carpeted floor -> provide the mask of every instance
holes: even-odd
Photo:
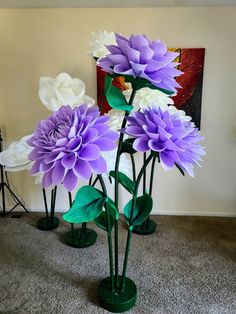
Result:
[[[236,289],[236,219],[230,218],[176,217],[156,216],[155,219],[158,223],[158,232],[149,236],[133,236],[132,248],[128,268],[128,276],[134,280],[138,288],[138,300],[135,308],[128,313],[163,314],[188,314],[192,313],[201,314],[217,314],[236,313],[235,293]],[[96,287],[100,280],[108,275],[108,263],[106,233],[90,224],[99,234],[98,239],[94,246],[86,249],[76,249],[66,246],[62,241],[62,235],[69,229],[69,225],[62,222],[57,230],[44,232],[36,229],[35,225],[37,220],[42,214],[23,215],[20,219],[12,218],[0,218],[0,313],[21,314],[25,313],[54,314],[70,314],[109,313],[99,307],[96,298]],[[122,224],[120,242],[123,250],[127,233]]]

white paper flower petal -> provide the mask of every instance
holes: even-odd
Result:
[[[90,97],[85,95],[85,85],[83,81],[78,78],[72,78],[69,74],[65,73],[61,73],[55,78],[45,77],[41,77],[39,81],[39,97],[41,101],[49,110],[54,111],[58,110],[61,106],[65,105],[69,105],[73,107],[82,103],[90,105],[94,105],[95,101]]]
[[[124,116],[125,112],[121,110],[111,109],[106,115],[110,117],[110,120],[108,121],[108,125],[113,129],[117,131],[120,130]]]
[[[18,141],[11,143],[7,149],[0,153],[0,164],[6,167],[5,169],[8,171],[18,171],[31,168],[31,162],[28,157],[28,154],[31,152],[32,148],[25,142],[33,135],[28,135],[23,137]]]
[[[134,109],[135,111],[139,110],[143,110],[150,106],[157,107],[161,107],[162,109],[166,109],[169,105],[173,105],[174,103],[172,99],[167,95],[159,90],[155,90],[148,88],[145,87],[137,91],[133,102]],[[122,92],[128,101],[130,97],[132,92],[132,88],[124,91]]]
[[[107,164],[107,170],[105,174],[105,176],[109,177],[109,172],[115,170],[115,165],[117,150],[117,148],[113,150],[108,152],[103,152],[102,155],[104,158]],[[126,154],[122,154],[120,159],[119,170],[128,176],[131,177],[131,163],[130,158],[127,158]]]
[[[100,31],[96,33],[92,32],[92,40],[89,44],[89,49],[90,47],[89,54],[96,58],[100,58],[106,56],[109,52],[107,48],[106,49],[106,45],[115,45],[116,43],[115,34],[112,32],[102,31]]]

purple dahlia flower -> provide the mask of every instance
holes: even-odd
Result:
[[[179,64],[173,61],[179,54],[179,53],[167,51],[167,45],[159,40],[151,41],[144,35],[131,35],[129,39],[117,34],[116,35],[116,41],[117,45],[110,45],[106,46],[110,53],[105,57],[98,60],[98,63],[104,71],[114,74],[129,75],[146,79],[157,87],[176,92],[176,88],[181,86],[176,82],[175,78],[183,73],[175,68]]]
[[[133,144],[134,149],[140,152],[146,152],[150,150],[159,153],[161,166],[166,170],[170,170],[176,164],[189,174],[190,176],[194,176],[193,171],[193,167],[200,160],[202,155],[205,155],[205,151],[203,147],[196,143],[204,139],[200,134],[194,123],[190,121],[186,121],[177,111],[174,114],[170,112],[169,108],[164,109],[158,108],[152,108],[150,107],[142,112],[135,112],[129,117],[127,117],[128,123],[124,133],[136,138]]]
[[[33,147],[28,159],[34,161],[31,171],[31,175],[40,172],[44,173],[42,183],[43,187],[49,187],[53,185],[58,185],[62,183],[68,191],[72,191],[76,186],[79,178],[88,180],[92,173],[100,174],[105,172],[107,167],[105,160],[101,155],[102,152],[113,150],[116,146],[115,142],[118,137],[118,133],[110,129],[107,123],[109,117],[105,116],[101,116],[98,107],[87,107],[87,105],[82,105],[73,109],[69,106],[64,106],[54,113],[46,120],[41,121],[38,126],[32,137],[28,140],[28,144]]]

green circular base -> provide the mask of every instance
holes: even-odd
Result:
[[[38,229],[42,230],[47,231],[55,229],[59,226],[59,219],[57,217],[53,217],[53,219],[45,217],[44,217],[40,219],[39,219],[37,223],[37,225]]]
[[[109,276],[101,281],[97,289],[97,294],[98,300],[101,306],[105,309],[111,312],[116,313],[121,313],[129,310],[135,305],[137,296],[137,289],[135,283],[130,279],[126,277],[125,280],[125,284],[124,289],[123,291],[117,290],[112,291],[111,288],[111,280]],[[120,276],[119,275],[118,280],[118,286],[122,277]]]
[[[77,248],[85,248],[90,246],[94,244],[95,243],[97,238],[97,234],[94,230],[86,228],[85,232],[81,235],[81,228],[77,229],[72,230],[70,232],[66,233],[64,239],[67,245]]]
[[[153,220],[149,219],[148,223],[145,221],[140,225],[135,226],[132,231],[133,233],[141,235],[149,235],[155,232],[157,225]]]

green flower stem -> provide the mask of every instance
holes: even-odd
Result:
[[[53,223],[53,222],[55,211],[56,196],[57,190],[57,186],[55,186],[55,187],[51,192],[51,223]]]
[[[72,199],[72,193],[70,192],[68,192],[69,202],[69,207],[71,208],[73,202]],[[74,236],[74,225],[75,224],[71,223],[71,228],[72,236]]]
[[[145,168],[143,175],[143,194],[145,194],[146,186],[146,170]],[[147,155],[146,152],[144,152],[143,157],[143,166],[145,164]]]
[[[152,162],[151,169],[150,180],[149,191],[150,197],[152,194],[153,183],[154,175],[155,165],[156,161],[156,157],[154,157]]]
[[[130,216],[129,225],[132,226],[133,214],[137,197],[139,185],[142,177],[144,174],[147,166],[154,156],[152,153],[151,153],[143,165],[138,175],[135,185],[133,198],[131,212],[130,211]],[[129,255],[130,247],[132,235],[132,227],[129,227],[128,231],[127,238],[125,253],[123,268],[121,283],[121,287],[120,288],[122,292],[124,289],[125,279],[127,268],[128,259]]]
[[[81,232],[80,230],[79,240],[81,240],[86,231],[87,225],[87,224],[85,221],[83,224],[82,222]],[[93,184],[92,183],[92,174],[89,180],[89,185]],[[96,183],[97,182],[93,183],[96,184]]]
[[[130,155],[132,166],[133,180],[135,183],[136,179],[136,171],[135,162],[133,154],[130,154]]]
[[[120,161],[121,151],[124,135],[124,133],[121,133],[119,139],[117,153],[115,165],[115,192],[114,197],[115,201],[115,205],[119,210],[119,192],[118,185],[119,187],[118,177],[119,165]],[[116,219],[114,228],[115,230],[114,240],[115,248],[115,288],[118,288],[118,275],[119,271],[118,256],[119,251],[118,244],[118,219],[117,221]],[[132,93],[129,101],[129,105],[132,105],[136,92],[135,88],[134,90],[133,88]],[[126,124],[126,118],[129,114],[128,110],[127,112],[126,110],[125,115],[122,124],[121,129],[125,128]]]
[[[42,188],[43,194],[44,203],[45,207],[46,214],[47,220],[49,218],[48,209],[47,201],[46,192],[45,188]]]
[[[112,291],[114,291],[114,278],[113,259],[113,252],[112,239],[110,217],[107,206],[105,203],[106,218],[107,222],[107,235],[108,239],[109,255],[110,270],[111,286]],[[101,175],[98,175],[98,178],[100,182],[104,195],[107,196],[107,192],[105,184],[103,179]]]
[[[81,240],[86,231],[87,223],[85,222],[81,224],[83,225],[82,226],[79,238],[79,240]]]
[[[156,157],[154,157],[152,161],[151,169],[150,178],[149,193],[150,196],[152,196],[152,192],[153,184],[154,174],[156,159]],[[146,225],[147,227],[150,219],[150,214],[144,223],[146,224]]]
[[[92,184],[92,186],[95,186],[98,180],[98,175]]]

